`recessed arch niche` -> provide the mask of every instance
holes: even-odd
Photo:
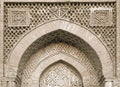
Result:
[[[96,71],[94,65],[92,64],[91,63],[87,57],[87,55],[83,53],[83,52],[72,46],[64,43],[63,42],[61,43],[53,43],[49,45],[44,48],[43,48],[30,57],[30,59],[26,64],[21,77],[21,84],[22,86],[20,87],[28,87],[26,86],[32,87],[31,85],[38,87],[38,84],[40,83],[35,83],[35,84],[30,81],[37,82],[38,82],[39,78],[39,75],[37,74],[41,74],[44,70],[45,69],[51,65],[52,64],[58,61],[64,61],[73,66],[80,72],[83,78],[83,82],[85,86],[86,87],[90,86],[94,87],[95,86],[99,87],[100,86],[99,81],[102,77],[103,73],[102,75],[102,70],[99,70],[99,72],[98,71],[97,69]],[[97,74],[99,73],[99,75]]]
[[[67,47],[71,46],[74,47],[82,52],[87,56],[86,59],[88,59],[90,63],[86,63],[89,67],[91,63],[92,66],[94,66],[92,70],[94,70],[98,72],[99,73],[91,73],[90,75],[100,77],[99,79],[105,76],[106,77],[113,76],[112,69],[113,71],[112,63],[109,55],[103,44],[90,32],[88,30],[77,25],[66,21],[61,20],[57,20],[43,25],[39,27],[32,31],[23,38],[14,49],[10,56],[9,65],[12,66],[12,60],[14,60],[17,56],[18,60],[16,60],[17,76],[17,78],[16,78],[20,85],[23,78],[22,79],[22,75],[24,75],[24,73],[23,71],[27,69],[27,66],[26,66],[31,60],[31,56],[38,52],[39,50],[43,48],[43,49],[50,45],[50,44],[55,43],[62,43],[60,42],[70,45]],[[31,74],[27,72],[30,75],[25,75],[25,78],[30,78]],[[63,48],[65,47],[61,47],[61,45],[56,48]],[[108,62],[104,62],[104,60],[107,60]],[[111,66],[107,66],[109,62],[110,65]],[[29,70],[33,72],[35,70]],[[97,48],[99,45],[100,49]],[[71,51],[71,49],[66,49],[69,50]],[[44,50],[42,53],[44,54]],[[49,48],[50,50],[52,49],[50,48]],[[18,53],[18,55],[15,54]],[[109,70],[106,69],[108,68]],[[110,72],[109,74],[107,73]],[[36,36],[33,36],[34,35]],[[22,49],[19,49],[20,48]],[[19,50],[21,51],[18,51]],[[52,51],[53,53],[53,50]]]

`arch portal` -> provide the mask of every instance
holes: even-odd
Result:
[[[94,59],[100,61],[100,67],[102,67],[103,76],[106,78],[112,78],[113,76],[113,66],[112,61],[109,54],[107,50],[100,40],[92,33],[86,29],[78,25],[67,21],[61,20],[54,20],[56,21],[52,21],[43,25],[41,25],[36,28],[24,36],[16,46],[13,50],[10,55],[10,58],[8,62],[8,65],[14,67],[15,72],[16,70],[16,75],[18,70],[19,72],[19,65],[21,64],[20,62],[22,59],[25,60],[25,55],[29,49],[34,48],[33,44],[34,46],[37,42],[41,47],[45,47],[50,44],[51,44],[50,40],[57,41],[54,43],[62,42],[66,43],[74,47],[79,48],[78,50],[79,50],[82,49],[83,52],[88,56],[90,55],[88,54],[95,54],[94,58],[95,57],[97,59]],[[29,60],[31,59],[26,59],[27,62],[31,61]],[[35,52],[38,50],[34,49],[32,50]],[[13,60],[16,60],[15,64],[14,62],[13,64]],[[93,59],[88,59],[91,60],[95,63]],[[45,39],[46,35],[48,38]],[[90,50],[89,52],[85,50]],[[52,37],[53,37],[53,39],[49,38]],[[24,65],[25,64],[26,66],[26,63],[22,64]],[[86,48],[84,49],[83,50],[82,48]],[[85,44],[87,45],[82,45]],[[54,35],[55,34],[57,35]],[[41,45],[42,44],[44,45]]]

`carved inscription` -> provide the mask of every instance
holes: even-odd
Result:
[[[93,26],[111,26],[112,24],[112,8],[91,8],[90,21],[90,25]]]
[[[9,26],[28,26],[30,23],[29,10],[27,9],[9,9],[8,12],[9,10],[8,16],[9,20],[8,21]]]

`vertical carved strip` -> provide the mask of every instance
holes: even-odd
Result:
[[[3,75],[3,0],[0,0],[0,71],[1,69],[0,73],[0,77],[4,76]],[[2,73],[2,74],[1,75],[1,73]]]
[[[120,87],[120,0],[116,0],[117,2],[117,56],[116,63],[117,71],[116,69],[117,74],[117,78],[116,83],[117,86],[115,87]]]
[[[118,77],[120,78],[120,0],[117,0],[117,70],[118,68],[117,73]]]

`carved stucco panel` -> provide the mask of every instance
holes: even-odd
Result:
[[[82,87],[83,85],[83,83],[81,78],[78,72],[76,72],[73,68],[72,70],[70,66],[60,62],[61,63],[57,62],[59,63],[54,64],[51,66],[48,67],[50,68],[47,68],[41,76],[40,79],[40,87],[70,87],[68,86],[73,87]]]

